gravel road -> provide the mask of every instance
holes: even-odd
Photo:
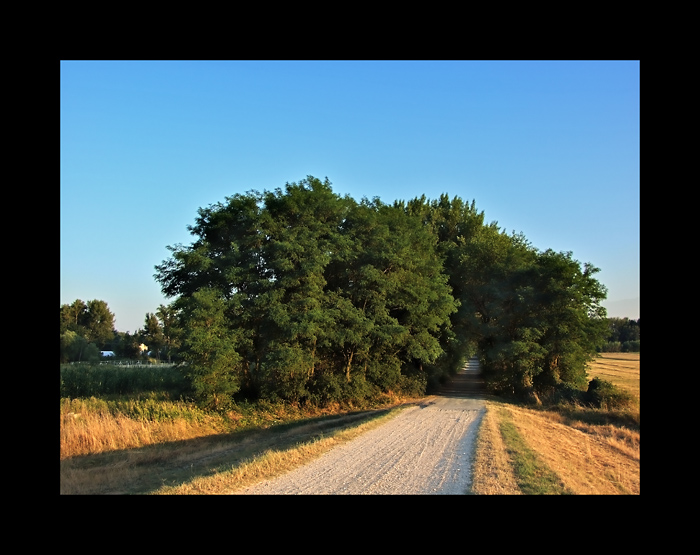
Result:
[[[478,360],[472,359],[450,384],[437,395],[429,397],[421,404],[407,408],[385,424],[333,449],[310,463],[275,479],[265,481],[234,493],[243,495],[346,494],[464,494],[470,486],[471,459],[479,425],[485,409],[483,387],[479,377]]]

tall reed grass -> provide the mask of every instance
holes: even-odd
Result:
[[[206,413],[192,405],[179,401],[156,401],[152,399],[117,401],[107,401],[92,397],[85,399],[61,399],[60,416],[60,459],[115,450],[135,448],[156,443],[187,439],[221,433],[228,429],[225,417]]]

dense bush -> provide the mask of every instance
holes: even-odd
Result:
[[[407,396],[412,397],[420,396],[426,393],[427,385],[427,376],[424,374],[415,374],[413,375],[402,375],[400,381],[400,393]]]
[[[631,341],[627,341],[622,344],[622,352],[640,352],[640,340],[635,340]]]
[[[111,395],[124,395],[136,393],[157,391],[168,394],[171,398],[176,399],[188,394],[190,390],[190,385],[179,367],[164,365],[153,365],[133,367],[122,367],[110,364],[68,364],[60,366],[60,394],[62,398],[83,398],[92,396]]]
[[[618,341],[609,341],[601,348],[601,352],[613,353],[622,352],[622,343]]]
[[[558,405],[568,404],[575,405],[581,405],[587,403],[587,392],[571,384],[565,383],[560,383],[549,391],[543,401],[549,404]]]
[[[636,399],[632,394],[608,381],[596,377],[591,380],[589,384],[585,399],[591,406],[608,410],[621,409],[627,408],[637,403]]]

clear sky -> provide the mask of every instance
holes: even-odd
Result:
[[[599,267],[598,280],[608,288],[608,316],[639,318],[640,247],[640,63],[630,61],[60,61],[60,304],[103,299],[115,315],[117,330],[133,332],[144,326],[145,314],[168,302],[154,278],[155,266],[170,256],[166,245],[193,242],[186,226],[194,223],[198,209],[250,190],[272,190],[310,175],[331,180],[334,192],[357,199],[377,197],[387,203],[423,195],[431,199],[444,193],[471,202],[502,229],[522,233],[539,250],[572,251],[574,259]]]

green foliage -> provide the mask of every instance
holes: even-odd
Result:
[[[195,238],[193,244],[168,247],[173,255],[155,268],[164,295],[173,297],[174,335],[188,364],[187,374],[203,406],[223,408],[241,396],[304,402],[332,403],[397,390],[418,394],[452,376],[468,357],[479,351],[487,382],[493,391],[521,395],[550,390],[562,382],[584,388],[586,363],[605,342],[605,312],[600,305],[606,290],[593,277],[598,269],[572,259],[571,253],[538,252],[520,235],[502,233],[495,223],[486,225],[474,205],[442,195],[438,200],[417,199],[386,205],[378,199],[357,201],[334,194],[330,182],[310,177],[271,191],[237,194],[199,211],[194,225],[187,227]],[[146,328],[149,335],[165,328],[148,317]],[[66,307],[66,322],[75,312]]]
[[[160,350],[165,344],[165,338],[161,324],[155,314],[151,313],[146,313],[145,322],[143,333],[143,340],[148,346],[150,351],[155,354],[155,359],[160,360]]]
[[[411,397],[416,397],[424,395],[427,389],[427,382],[428,378],[426,374],[414,374],[412,375],[402,375],[400,376],[398,393]]]
[[[172,305],[167,305],[161,304],[156,312],[161,332],[165,355],[169,361],[178,358],[178,350],[181,345],[182,330],[180,327],[179,316],[176,308]]]
[[[606,341],[599,350],[602,352],[640,352],[640,319],[634,320],[626,318],[607,318],[607,336]]]
[[[633,406],[638,402],[632,394],[608,381],[596,377],[589,382],[586,398],[589,404],[594,407],[609,410],[625,409]]]
[[[86,303],[78,299],[71,304],[65,304],[60,306],[60,341],[61,345],[60,362],[94,362],[100,359],[100,350],[113,341],[114,333],[114,316],[109,309],[106,302],[99,300],[91,300]]]
[[[618,342],[623,343],[627,341],[634,341],[640,339],[640,319],[634,320],[626,318],[607,318],[608,334],[607,340],[613,342]]]
[[[144,399],[133,399],[125,400],[107,401],[107,407],[111,414],[121,414],[127,417],[134,419],[152,422],[161,422],[174,421],[178,419],[182,419],[192,423],[200,423],[206,421],[207,417],[207,413],[190,403],[179,401],[167,401],[148,398]]]
[[[564,382],[560,382],[551,388],[543,391],[541,397],[543,404],[551,406],[560,406],[558,407],[586,405],[588,401],[586,389],[578,387],[572,384]]]
[[[92,396],[117,395],[124,395],[145,392],[160,392],[166,394],[175,399],[187,394],[189,386],[180,368],[171,366],[159,365],[121,366],[113,364],[66,364],[60,366],[60,396],[68,398],[84,398]]]
[[[187,317],[187,325],[183,334],[183,344],[185,348],[185,359],[188,364],[184,366],[184,372],[190,381],[197,397],[203,407],[218,410],[228,410],[233,400],[233,396],[240,388],[240,374],[242,370],[241,358],[237,351],[237,331],[229,329],[225,316],[227,305],[216,290],[203,289],[194,293],[183,305],[183,310]]]
[[[61,335],[69,330],[84,338],[89,343],[94,343],[99,347],[112,340],[114,331],[114,315],[109,309],[107,303],[101,300],[91,300],[86,303],[79,299],[70,305],[66,304],[60,306],[61,324]]]
[[[136,360],[140,355],[139,345],[143,342],[138,333],[134,334],[130,334],[129,332],[115,332],[111,347],[117,357],[129,360]]]
[[[622,352],[622,343],[618,341],[609,341],[601,348],[601,352],[612,352],[616,353],[618,352]]]
[[[76,333],[70,330],[66,330],[60,334],[60,363],[70,362],[73,356],[72,346],[75,341],[77,337]]]
[[[514,242],[503,250],[502,261],[492,266],[498,271],[489,284],[480,287],[477,299],[482,317],[481,324],[477,329],[481,331],[480,348],[484,358],[483,364],[487,383],[494,391],[523,396],[531,395],[533,391],[545,391],[563,381],[582,388],[586,382],[586,365],[603,343],[605,335],[605,311],[599,303],[605,298],[605,288],[592,277],[599,270],[589,265],[581,265],[571,257],[571,253],[556,253],[550,250],[543,252],[530,251],[520,239],[515,238]]]
[[[636,340],[632,341],[625,341],[622,345],[622,352],[640,352],[640,340]]]
[[[339,401],[398,384],[402,366],[434,362],[443,352],[439,338],[449,327],[449,315],[456,310],[446,276],[442,273],[436,238],[417,217],[408,217],[403,210],[376,201],[359,203],[333,194],[330,184],[310,177],[300,183],[287,184],[284,190],[235,196],[201,211],[190,231],[199,238],[189,247],[171,247],[174,256],[155,268],[165,295],[175,295],[184,333],[182,344],[198,396],[205,398],[224,380],[228,394],[239,388],[269,399]],[[208,354],[212,342],[230,349],[219,372],[213,370],[217,358]],[[192,307],[207,290],[207,301],[197,313]],[[202,320],[212,309],[216,322],[202,326]],[[388,367],[388,375],[377,371],[380,362]]]
[[[66,330],[60,337],[60,363],[75,362],[97,362],[100,358],[100,351],[94,343],[91,343],[84,337],[71,330]]]
[[[93,343],[88,343],[85,347],[80,360],[91,363],[96,362],[100,360],[101,356],[100,352],[97,346]]]
[[[269,356],[261,367],[261,372],[259,378],[262,383],[261,388],[262,396],[274,401],[280,399],[295,402],[308,398],[308,375],[313,364],[311,352],[299,345],[282,344],[278,345],[272,344]]]
[[[149,395],[143,398],[118,399],[112,400],[91,396],[79,400],[75,398],[65,397],[60,398],[61,414],[86,410],[92,412],[109,414],[113,416],[125,416],[132,419],[150,422],[165,422],[180,419],[193,423],[200,423],[209,420],[211,415],[188,402],[156,399]]]

